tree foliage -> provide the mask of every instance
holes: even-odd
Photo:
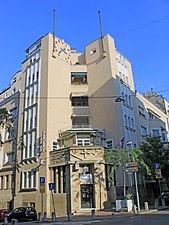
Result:
[[[0,126],[3,127],[5,126],[9,128],[12,127],[13,123],[13,119],[11,115],[6,108],[0,108]]]
[[[153,179],[155,179],[155,175],[154,166],[155,163],[160,163],[161,167],[162,176],[164,177],[169,187],[169,144],[167,143],[161,142],[160,137],[146,137],[144,142],[141,144],[140,148],[144,154],[144,160],[145,162],[149,167],[151,171],[152,176],[150,177]]]
[[[109,149],[105,150],[105,155],[104,157],[106,164],[110,164],[111,166],[110,180],[118,166],[122,166],[123,170],[125,170],[126,164],[126,163],[131,162],[133,162],[133,159],[137,162],[139,173],[144,174],[151,175],[151,171],[149,167],[146,163],[144,157],[143,151],[142,150],[137,148],[133,148],[131,152],[131,150],[123,150],[112,148],[113,149]]]

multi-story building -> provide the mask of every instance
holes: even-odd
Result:
[[[21,135],[19,127],[20,127],[22,120],[21,113],[21,109],[20,105],[22,101],[20,101],[21,88],[23,84],[22,83],[22,72],[20,71],[15,74],[15,75],[11,80],[11,85],[0,93],[0,107],[2,108],[6,108],[12,116],[14,118],[13,127],[13,128],[6,126],[5,125],[0,127],[0,143],[1,141],[0,148],[0,191],[1,195],[0,202],[1,208],[12,207],[13,201],[16,191],[16,187],[17,183],[15,182],[16,176],[16,166],[15,162],[18,161],[17,150],[18,147],[19,149],[19,138]]]
[[[161,141],[166,142],[168,141],[168,116],[166,112],[166,111],[159,109],[159,107],[156,107],[155,104],[154,104],[142,95],[138,93],[136,94],[135,103],[135,109],[136,127],[137,133],[138,143],[140,143],[144,141],[145,136],[159,136],[161,137]]]
[[[107,178],[108,170],[104,160],[104,147],[113,148],[125,148],[128,141],[132,142],[135,147],[140,141],[136,134],[137,124],[137,118],[134,112],[134,106],[136,98],[131,66],[131,63],[115,48],[114,39],[108,34],[103,37],[96,40],[85,47],[84,53],[79,53],[62,40],[48,33],[33,44],[26,50],[26,58],[22,64],[22,69],[16,77],[17,90],[19,96],[15,98],[16,93],[0,102],[0,107],[5,107],[10,110],[7,102],[14,104],[12,100],[17,99],[18,118],[17,127],[17,134],[15,148],[16,158],[14,168],[10,164],[11,170],[15,175],[15,191],[9,195],[9,200],[3,199],[4,208],[7,201],[13,200],[15,206],[34,206],[38,212],[47,212],[48,217],[55,209],[58,216],[88,208],[102,209],[108,203],[109,187]],[[117,175],[115,184],[117,192],[114,192],[114,200],[123,184],[123,176]],[[53,203],[51,193],[47,185],[52,182],[56,187],[54,193],[54,206]],[[3,172],[6,164],[1,162],[0,178],[6,176],[8,171]],[[8,146],[5,151],[6,141],[2,148],[2,157],[4,160],[4,153],[12,149]],[[10,88],[0,94],[4,97],[8,90],[15,89],[12,83]],[[119,146],[120,140],[123,140],[123,144]],[[120,174],[123,172],[119,170]]]

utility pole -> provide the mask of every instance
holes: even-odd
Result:
[[[136,189],[136,193],[137,203],[138,210],[140,213],[140,204],[139,195],[138,188],[137,177],[137,173],[138,172],[134,171],[135,185]],[[128,142],[127,144],[129,147],[132,154],[132,158],[134,164],[135,162],[135,160],[132,146],[132,142]]]

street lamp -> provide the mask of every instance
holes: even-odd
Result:
[[[138,210],[140,213],[140,205],[139,196],[138,189],[137,178],[137,174],[135,170],[134,172],[135,184],[136,188],[136,192],[137,204]],[[131,147],[130,148],[131,154],[132,152],[132,158],[134,164],[135,162],[135,160],[133,152],[132,143],[133,142],[127,142],[127,146]]]

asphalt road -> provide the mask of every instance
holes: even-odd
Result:
[[[114,217],[111,219],[107,219],[101,220],[96,218],[96,220],[92,221],[88,221],[70,222],[57,222],[49,223],[51,222],[45,223],[41,223],[29,221],[27,222],[20,222],[19,225],[39,225],[37,224],[44,225],[64,225],[62,224],[69,225],[83,225],[87,224],[100,225],[169,225],[169,209],[164,210],[160,211],[152,214],[146,214],[129,216],[115,217]]]

